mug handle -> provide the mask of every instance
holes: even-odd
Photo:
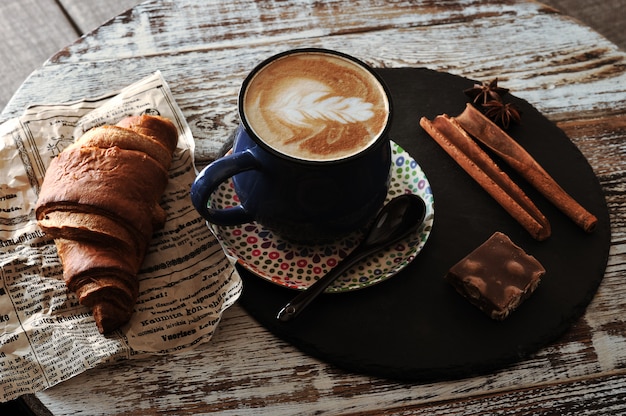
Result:
[[[249,149],[241,152],[234,153],[216,160],[204,168],[197,177],[192,185],[190,193],[192,202],[196,210],[208,221],[217,225],[224,226],[237,225],[254,221],[253,215],[246,211],[243,205],[238,205],[233,207],[221,209],[216,209],[208,207],[208,202],[211,195],[218,187],[222,183],[236,174],[245,171],[260,168],[260,163]]]

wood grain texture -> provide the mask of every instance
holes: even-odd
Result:
[[[197,142],[197,161],[200,166],[214,159],[238,121],[236,106],[237,94],[243,77],[261,60],[283,49],[308,46],[328,47],[352,54],[377,67],[426,67],[484,81],[496,77],[517,96],[526,99],[564,130],[587,158],[603,186],[611,216],[612,246],[604,281],[584,316],[560,339],[540,350],[531,358],[488,375],[434,383],[400,383],[345,372],[303,354],[290,345],[272,336],[237,305],[227,311],[212,342],[189,352],[103,366],[29,398],[55,415],[160,414],[381,414],[540,414],[586,415],[624,412],[626,369],[626,239],[626,54],[594,31],[536,2],[459,0],[447,1],[342,2],[333,0],[318,2],[232,0],[227,2],[153,0],[136,6],[58,53],[24,83],[0,117],[16,115],[28,104],[46,101],[65,101],[100,94],[123,86],[161,69],[190,125]]]
[[[542,2],[549,5],[566,14],[578,19],[586,25],[592,27],[612,42],[619,46],[622,50],[626,50],[626,32],[624,29],[626,0],[619,0],[611,2],[606,1],[600,2],[580,2],[576,0],[543,0]]]
[[[256,63],[278,51],[295,47],[318,46],[346,51],[378,67],[423,66],[477,79],[486,79],[498,76],[519,96],[528,100],[554,121],[571,116],[590,116],[582,113],[590,108],[604,112],[616,111],[613,103],[622,101],[623,91],[608,89],[609,85],[624,85],[624,54],[596,33],[535,3],[512,5],[463,1],[451,7],[445,3],[424,1],[418,8],[413,2],[398,2],[391,7],[354,2],[354,9],[360,11],[359,19],[349,19],[347,15],[332,12],[341,9],[343,2],[330,1],[326,3],[315,3],[307,10],[298,2],[283,2],[279,8],[261,8],[254,2],[246,8],[240,3],[231,3],[227,10],[218,2],[206,4],[200,8],[180,7],[176,2],[145,3],[103,26],[89,36],[61,51],[51,59],[51,64],[34,73],[23,86],[38,85],[28,95],[15,96],[3,114],[11,115],[32,102],[73,100],[77,97],[97,95],[121,87],[158,69],[162,71],[176,93],[179,104],[184,108],[193,132],[198,138],[205,138],[207,126],[213,140],[200,140],[196,155],[201,163],[214,158],[222,143],[214,147],[217,126],[222,142],[238,122],[235,109],[237,92],[244,76]],[[60,89],[52,82],[55,77],[63,76],[63,71],[79,80]],[[600,103],[591,92],[595,88],[603,89],[605,96]],[[210,98],[205,100],[207,82],[211,85]],[[172,41],[170,33],[176,33],[176,42]],[[17,101],[26,96],[30,102]],[[452,43],[441,39],[456,39]],[[383,25],[384,30],[372,28]]]
[[[140,3],[140,0],[117,0],[95,1],[73,0],[58,0],[59,5],[65,10],[65,12],[71,19],[78,32],[82,34],[88,33],[109,20]]]
[[[54,0],[5,0],[0,3],[0,23],[3,45],[0,49],[0,57],[2,77],[0,84],[0,108],[4,107],[9,98],[19,87],[25,76],[40,66],[57,50],[73,41],[77,35],[59,8]]]
[[[2,74],[0,78],[0,108],[4,108],[10,98],[29,74],[40,66],[57,51],[73,42],[81,35],[101,24],[127,9],[137,4],[140,0],[114,0],[100,1],[68,0],[3,0],[0,4],[0,32],[3,42],[0,46],[0,58]]]

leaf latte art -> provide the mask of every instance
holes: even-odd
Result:
[[[332,95],[332,90],[323,84],[315,81],[298,80],[296,87],[286,93],[276,102],[270,108],[287,123],[299,126],[306,126],[310,127],[331,122],[337,122],[343,124],[366,121],[374,116],[372,103],[364,102],[360,97],[340,97]]]
[[[365,69],[351,61],[335,55],[303,53],[277,59],[263,68],[253,77],[246,90],[244,104],[245,117],[254,133],[267,144],[280,152],[299,159],[316,160],[335,160],[351,156],[366,148],[380,136],[387,122],[389,106],[384,91],[374,76]]]

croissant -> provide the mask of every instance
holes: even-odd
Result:
[[[176,126],[164,117],[143,115],[125,118],[117,124],[92,128],[53,159],[45,174],[36,207],[36,218],[41,229],[54,240],[63,268],[63,277],[68,289],[77,294],[80,303],[90,308],[100,333],[109,333],[129,321],[139,292],[138,273],[154,230],[163,226],[167,215],[159,203],[168,181],[168,171],[178,138]]]

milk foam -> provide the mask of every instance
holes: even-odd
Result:
[[[327,124],[328,120],[344,124],[366,121],[374,117],[373,104],[365,101],[359,97],[350,97],[336,96],[329,86],[316,80],[301,78],[295,78],[291,87],[285,89],[283,94],[277,97],[276,101],[268,104],[268,110],[278,115],[285,123],[297,126],[310,127]]]
[[[245,116],[254,133],[270,146],[281,152],[297,158],[313,160],[331,160],[343,158],[359,152],[374,142],[384,129],[388,116],[389,105],[382,87],[374,76],[354,62],[334,55],[306,53],[275,60],[257,73],[248,85],[244,101]]]

